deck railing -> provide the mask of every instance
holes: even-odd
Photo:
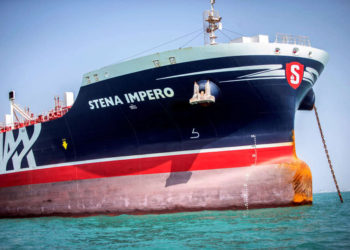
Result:
[[[276,36],[275,43],[293,44],[298,45],[308,46],[311,47],[311,44],[309,38],[305,36],[301,36],[284,34],[278,33]]]
[[[48,112],[37,116],[32,118],[31,120],[17,121],[12,124],[8,124],[6,127],[6,124],[1,122],[0,125],[0,134],[3,133],[10,131],[14,129],[18,129],[24,127],[25,127],[39,123],[42,123],[54,120],[59,118],[65,115],[69,110],[72,106],[69,106],[63,107],[59,105],[55,107],[55,108]]]

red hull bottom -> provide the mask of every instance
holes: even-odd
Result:
[[[312,203],[312,181],[310,169],[305,163],[293,157],[289,157],[284,161],[270,164],[266,163],[254,166],[193,171],[186,171],[140,175],[133,175],[48,183],[6,187],[0,189],[0,217],[19,217],[56,215],[71,216],[102,214],[129,214],[174,212],[183,211],[233,209],[247,209],[269,207],[289,206]]]

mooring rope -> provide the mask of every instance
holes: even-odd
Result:
[[[337,190],[341,203],[343,203],[343,199],[337,182],[336,178],[331,161],[328,151],[324,136],[323,132],[319,118],[316,106],[314,104],[314,110],[316,118],[318,125],[322,140],[325,152],[328,160],[329,166],[330,167],[334,182],[336,186]]]

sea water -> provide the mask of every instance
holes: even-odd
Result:
[[[78,218],[56,217],[49,217],[22,219],[0,219],[0,249],[120,249],[124,248],[151,249],[228,249],[251,248],[297,248],[314,249],[329,248],[336,249],[341,248],[350,249],[350,192],[343,193],[344,203],[340,203],[336,193],[314,194],[314,204],[310,206],[248,210],[240,211],[209,211],[152,215],[95,216]]]

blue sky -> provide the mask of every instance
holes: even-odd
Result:
[[[44,112],[53,107],[53,96],[58,95],[63,96],[64,91],[71,91],[77,94],[79,90],[83,73],[114,63],[154,46],[202,28],[202,12],[210,7],[209,0],[185,0],[169,1],[153,0],[147,1],[65,0],[59,1],[31,0],[1,0],[0,5],[0,120],[4,120],[4,115],[9,112],[8,91],[12,89],[16,90],[18,103],[24,106],[29,106],[34,113]],[[328,51],[330,55],[330,61],[315,86],[316,102],[339,184],[342,190],[350,190],[350,175],[348,154],[349,148],[347,144],[350,138],[350,83],[349,79],[350,37],[349,27],[350,21],[350,0],[296,0],[292,1],[270,0],[217,0],[216,7],[223,18],[223,27],[245,35],[268,34],[272,41],[276,33],[283,33],[309,36],[312,46]],[[313,172],[314,192],[331,191],[335,189],[320,138],[315,118],[313,112],[298,112],[296,119],[296,139],[298,156],[309,164]],[[196,35],[193,35],[150,52],[159,52],[180,47]],[[199,46],[203,44],[203,37],[199,36],[187,46]],[[218,32],[220,42],[227,42],[228,38]],[[238,36],[225,30],[225,34],[233,38]]]

